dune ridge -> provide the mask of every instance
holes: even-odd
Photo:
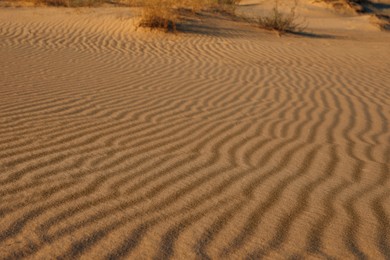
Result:
[[[132,21],[122,9],[93,9],[84,13],[47,8],[12,10],[0,9],[0,254],[5,260],[25,257],[40,259],[47,257],[71,259],[80,258],[112,259],[137,257],[163,259],[276,258],[359,258],[388,259],[390,255],[390,104],[390,55],[387,34],[369,28],[364,35],[341,31],[346,37],[317,38],[291,36],[282,38],[238,22],[207,18],[218,29],[206,28],[177,36],[133,31]]]

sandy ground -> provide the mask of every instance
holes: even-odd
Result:
[[[187,32],[176,35],[135,31],[129,8],[68,9],[60,8],[0,8],[0,259],[30,259],[116,259],[123,258],[146,259],[235,259],[252,258],[285,259],[289,258],[328,259],[390,259],[390,34],[381,31],[371,23],[369,15],[340,14],[323,5],[301,3],[299,11],[309,25],[305,36],[290,35],[279,37],[275,34],[218,16],[205,16],[189,25],[181,26]],[[256,1],[248,1],[237,11],[247,13],[264,10]]]

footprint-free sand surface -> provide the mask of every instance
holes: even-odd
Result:
[[[299,9],[308,24],[307,35],[277,35],[219,15],[204,16],[180,27],[185,31],[174,35],[134,29],[131,11],[126,8],[0,8],[0,259],[121,259],[261,259],[305,258],[310,259],[390,259],[390,34],[379,30],[367,15],[338,14],[325,6],[308,3]],[[243,3],[238,12],[251,12],[262,9],[261,5],[247,5]]]

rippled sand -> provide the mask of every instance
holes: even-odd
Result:
[[[134,30],[129,9],[113,8],[84,9],[42,8],[1,8],[0,14],[0,258],[9,259],[24,257],[36,259],[83,259],[153,258],[200,259],[287,258],[390,259],[390,35],[371,24],[368,16],[340,15],[322,6],[307,6],[301,10],[307,17],[309,35],[278,37],[274,34],[218,16],[204,17],[199,21],[182,27],[188,32],[171,35]],[[239,12],[253,11],[261,6],[241,6]]]

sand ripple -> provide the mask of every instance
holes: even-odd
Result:
[[[371,39],[316,39],[293,37],[280,38],[234,22],[225,22],[219,31],[173,36],[132,32],[132,21],[123,14],[119,17],[110,13],[89,12],[77,14],[50,9],[0,11],[0,254],[5,260],[23,257],[72,259],[80,257],[113,259],[135,257],[163,259],[170,258],[191,259],[284,258],[288,257],[390,259],[390,78],[390,59],[387,42]]]

